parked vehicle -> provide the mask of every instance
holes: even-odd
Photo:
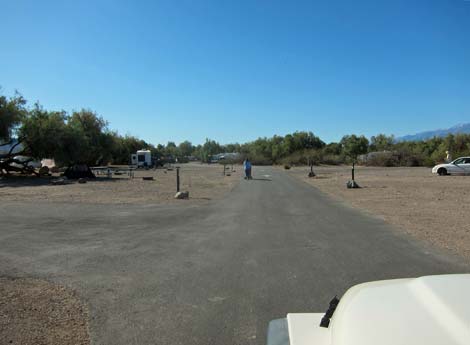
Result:
[[[421,278],[388,280],[359,284],[349,289],[339,301],[336,297],[332,300],[326,313],[288,314],[286,318],[271,321],[269,325],[267,345],[276,345],[406,345],[414,344],[439,345],[455,345],[468,344],[470,337],[470,299],[468,293],[470,289],[470,274],[456,274],[452,275],[426,276]]]
[[[131,155],[131,165],[137,166],[139,168],[148,167],[152,167],[153,165],[151,151],[149,150],[138,150],[136,153]]]
[[[470,175],[470,157],[460,157],[449,163],[439,164],[432,168],[432,173],[442,175],[440,176],[449,175]]]
[[[41,168],[42,165],[40,161],[37,161],[30,157],[21,155],[17,155],[19,156],[15,156],[12,158],[16,161],[18,161],[18,163],[13,163],[10,165],[20,168],[24,166],[25,164],[35,169],[37,169]]]

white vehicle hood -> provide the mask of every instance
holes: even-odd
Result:
[[[318,327],[323,314],[287,314],[290,345],[409,345],[413,344],[440,345],[470,345],[470,274],[452,275],[430,276],[413,279],[399,279],[360,284],[348,290],[342,298],[332,318],[328,328]]]

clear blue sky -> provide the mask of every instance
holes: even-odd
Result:
[[[31,102],[38,100],[48,109],[74,110],[84,107],[93,109],[109,121],[112,129],[138,136],[154,144],[187,139],[199,144],[207,137],[226,143],[252,140],[258,137],[304,130],[312,131],[326,141],[339,140],[343,134],[356,133],[370,136],[379,133],[401,135],[470,121],[470,1],[454,0],[274,1],[237,0],[147,1],[94,0],[90,1],[0,0],[1,17],[0,82],[3,94],[11,95],[16,88]]]

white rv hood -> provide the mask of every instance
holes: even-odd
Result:
[[[361,284],[349,289],[342,298],[334,313],[328,328],[318,326],[324,313],[306,314],[287,314],[288,344],[293,345],[406,345],[470,345],[470,274],[457,274],[452,275],[428,276],[419,278],[390,280]]]

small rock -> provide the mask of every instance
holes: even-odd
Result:
[[[150,177],[142,177],[143,180],[148,181],[153,181],[154,179],[154,177],[152,176],[148,176]]]
[[[188,199],[189,197],[189,193],[188,191],[180,192],[182,191],[175,193],[175,199]]]
[[[361,188],[354,180],[349,180],[346,185],[348,189],[352,189]]]
[[[87,183],[87,180],[84,178],[79,178],[78,181],[78,183],[82,184]]]
[[[311,178],[316,176],[316,175],[312,170],[310,173],[309,171],[308,177]]]

